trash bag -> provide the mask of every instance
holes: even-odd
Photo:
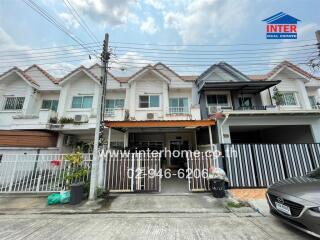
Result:
[[[68,191],[61,191],[60,194],[60,203],[62,204],[69,203],[70,201],[70,192]]]
[[[53,193],[49,195],[47,201],[48,205],[51,205],[60,204],[60,193]]]

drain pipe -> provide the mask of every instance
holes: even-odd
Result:
[[[221,142],[224,143],[223,130],[223,125],[225,124],[229,117],[229,114],[226,114],[226,116],[224,120],[223,121],[220,126],[221,138]]]

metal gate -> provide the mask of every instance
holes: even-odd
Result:
[[[208,191],[209,187],[208,170],[213,164],[212,156],[207,155],[205,152],[200,152],[196,153],[194,152],[190,152],[187,156],[187,161],[188,167],[186,171],[186,176],[188,179],[189,191],[194,191],[192,192],[201,191]]]
[[[320,165],[320,146],[319,142],[314,144],[224,144],[224,159],[225,167],[229,180],[229,185],[231,188],[236,187],[266,187],[275,182],[288,178],[298,176],[302,176],[314,169]]]
[[[121,153],[117,154],[108,154],[108,153],[101,156],[104,163],[103,165],[105,178],[105,190],[112,192],[161,192],[161,171],[160,154],[144,154],[140,153],[128,154]]]

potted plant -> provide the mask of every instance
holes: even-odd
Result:
[[[76,152],[68,155],[66,155],[65,159],[70,162],[65,176],[66,185],[70,188],[71,194],[70,204],[77,204],[81,202],[84,197],[84,190],[86,185],[89,183],[85,181],[85,180],[88,174],[88,170],[83,166],[83,155],[81,151],[77,150]]]
[[[279,91],[277,87],[274,87],[273,89],[273,93],[272,100],[273,98],[278,108],[279,110],[280,108],[280,106],[283,105],[283,96],[281,92]]]

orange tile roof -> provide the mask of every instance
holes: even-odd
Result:
[[[59,82],[58,80],[51,75],[45,70],[36,64],[34,64],[28,68],[24,70],[25,73],[29,70],[34,67],[36,68],[50,80],[55,84],[58,84]]]
[[[0,77],[1,77],[12,71],[15,71],[22,75],[26,80],[35,85],[39,87],[40,85],[33,79],[22,70],[15,66],[15,67],[12,68],[0,75]]]

